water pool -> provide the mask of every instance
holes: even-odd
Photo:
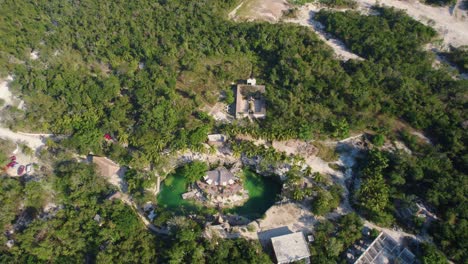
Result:
[[[183,193],[187,192],[188,183],[186,179],[183,175],[177,174],[170,175],[163,181],[160,192],[157,198],[159,205],[165,208],[175,212],[180,213],[186,211],[192,211],[196,209],[197,205],[192,201],[183,199],[182,196]]]
[[[281,192],[281,183],[273,178],[271,177],[264,177],[249,170],[244,170],[244,187],[249,193],[249,199],[241,206],[223,210],[227,213],[237,214],[251,219],[255,219],[260,217],[275,203],[277,195]],[[187,191],[188,182],[183,175],[173,174],[167,177],[163,182],[158,198],[158,204],[161,206],[177,213],[184,213],[200,211],[202,210],[201,206],[192,201],[182,199],[182,194]]]
[[[240,215],[248,218],[253,220],[254,219],[259,218],[275,203],[277,195],[281,193],[281,183],[272,177],[265,177],[257,174],[249,170],[244,170],[244,187],[249,193],[249,198],[246,203],[241,206],[236,207],[224,210],[227,212]]]

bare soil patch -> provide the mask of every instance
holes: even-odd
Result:
[[[291,5],[285,0],[245,0],[238,5],[229,15],[230,18],[236,20],[243,20],[250,21],[259,20],[273,22],[278,22],[283,15],[283,11],[288,10]]]

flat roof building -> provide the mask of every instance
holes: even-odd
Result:
[[[210,134],[206,137],[208,137],[208,144],[211,145],[215,146],[219,146],[223,145],[226,141],[227,137],[225,135],[221,134]]]
[[[289,234],[271,238],[272,244],[276,258],[278,264],[289,263],[305,259],[307,264],[310,256],[309,247],[302,232],[297,232],[295,233]]]
[[[238,119],[246,117],[261,118],[265,118],[266,114],[266,103],[263,95],[266,91],[265,86],[263,85],[256,85],[256,79],[248,79],[247,84],[238,84],[236,91],[236,102],[235,117]]]

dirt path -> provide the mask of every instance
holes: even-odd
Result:
[[[468,19],[466,11],[461,10],[458,4],[452,9],[449,7],[438,7],[426,5],[414,0],[405,1],[393,0],[356,0],[360,5],[361,9],[367,9],[378,2],[379,4],[407,11],[408,15],[419,21],[436,29],[443,39],[444,44],[458,47],[464,45],[468,45]]]
[[[43,146],[45,145],[44,140],[41,138],[46,137],[51,135],[47,134],[30,134],[18,132],[14,132],[7,128],[1,127],[0,128],[0,138],[2,138],[10,140],[17,143],[24,143],[34,150],[38,150],[39,149]]]
[[[311,28],[317,34],[319,38],[331,47],[334,51],[338,59],[345,61],[351,59],[355,59],[362,60],[363,58],[353,53],[348,49],[346,47],[342,41],[333,37],[332,35],[324,31],[324,25],[314,19],[315,14],[321,9],[317,5],[311,4],[307,4],[298,9],[297,18],[284,20],[286,22],[294,23]]]
[[[231,19],[235,19],[236,15],[238,11],[242,6],[245,3],[243,2],[242,2],[237,6],[228,14],[228,18]]]
[[[128,205],[136,212],[140,219],[144,224],[147,228],[147,229],[156,234],[169,235],[169,231],[166,229],[162,229],[157,227],[150,222],[146,217],[142,209],[137,206],[131,199],[127,194],[119,192],[118,198],[124,202],[124,203]]]
[[[10,75],[5,78],[6,79],[0,80],[0,99],[4,99],[4,103],[3,107],[7,106],[8,105],[12,105],[13,103],[14,97],[10,91],[9,90],[8,84],[13,80],[13,77]]]

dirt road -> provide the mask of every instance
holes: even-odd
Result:
[[[460,10],[460,6],[456,5],[454,8],[446,7],[439,7],[426,5],[414,0],[405,1],[393,0],[356,0],[362,9],[365,9],[372,5],[375,5],[377,2],[381,5],[392,7],[406,11],[408,15],[417,20],[436,29],[443,39],[444,44],[458,47],[464,45],[468,45],[468,19],[466,11]]]
[[[351,59],[355,59],[362,60],[363,58],[355,54],[348,50],[342,41],[333,37],[332,35],[324,31],[324,26],[318,21],[314,20],[315,13],[321,9],[317,5],[311,4],[306,4],[298,10],[296,18],[284,20],[286,22],[295,23],[304,26],[308,27],[316,33],[320,39],[330,46],[334,51],[338,59],[345,61]]]

